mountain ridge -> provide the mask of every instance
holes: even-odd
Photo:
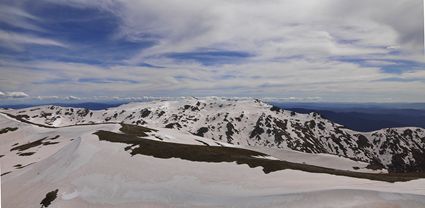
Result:
[[[386,169],[390,172],[423,172],[425,168],[425,129],[413,127],[395,128],[390,128],[369,132],[357,132],[323,118],[318,113],[303,114],[292,112],[263,102],[257,99],[250,100],[228,99],[212,97],[204,99],[188,98],[172,101],[167,100],[125,104],[117,107],[104,110],[90,110],[82,108],[72,108],[53,106],[40,106],[31,108],[15,110],[3,110],[1,111],[28,121],[49,126],[60,126],[112,122],[121,122],[131,124],[175,129],[214,140],[231,144],[245,146],[254,146],[294,150],[309,153],[323,153],[336,155],[369,163],[371,168]]]

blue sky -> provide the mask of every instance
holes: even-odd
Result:
[[[345,0],[301,1],[279,0],[266,1],[246,0],[187,0],[183,1],[161,0],[16,0],[0,0],[0,103],[14,103],[113,100],[138,100],[146,96],[167,97],[190,96],[206,96],[249,97],[294,101],[351,102],[425,102],[425,71],[423,25],[423,1],[417,0],[388,1],[384,0]]]

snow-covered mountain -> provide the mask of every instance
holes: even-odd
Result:
[[[327,129],[339,127],[341,131],[349,131],[316,115],[293,114],[254,100],[234,100],[212,99],[202,100],[187,99],[176,101],[159,101],[148,103],[134,103],[107,110],[99,111],[48,106],[19,110],[3,110],[0,114],[0,155],[2,195],[2,208],[29,207],[69,208],[74,207],[256,207],[288,207],[292,208],[311,207],[323,208],[394,207],[421,208],[425,206],[425,175],[421,173],[387,173],[383,170],[368,170],[369,163],[319,152],[314,146],[307,146],[309,151],[298,151],[290,149],[287,141],[279,143],[275,141],[272,127],[280,120],[287,123],[286,132],[296,140],[307,139],[297,135],[299,125],[312,121],[323,124]],[[233,134],[227,132],[231,123]],[[265,132],[259,133],[256,129],[261,128]],[[204,127],[209,131],[198,130]],[[251,139],[252,132],[257,132]],[[284,131],[280,128],[273,131]]]
[[[203,99],[191,98],[169,101],[157,101],[137,103],[132,103],[109,109],[96,111],[78,108],[68,108],[56,106],[46,106],[17,110],[2,110],[2,112],[22,121],[26,121],[51,127],[59,127],[86,124],[101,123],[125,123],[137,125],[147,125],[151,127],[175,129],[183,133],[189,133],[223,143],[250,148],[264,148],[288,150],[293,150],[306,153],[323,153],[341,156],[354,160],[368,163],[370,169],[386,169],[390,172],[406,172],[425,171],[425,130],[421,128],[398,128],[384,129],[372,132],[359,132],[353,131],[326,119],[315,113],[305,114],[300,114],[275,107],[259,100],[249,99],[241,100],[217,98],[213,97]]]

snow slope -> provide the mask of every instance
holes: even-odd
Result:
[[[0,114],[0,129],[9,128],[18,128],[15,130],[0,134],[0,155],[2,174],[11,172],[33,164],[43,160],[74,140],[89,137],[95,132],[102,130],[116,132],[120,132],[121,124],[104,124],[88,125],[70,126],[59,128],[46,128],[20,122],[5,115]],[[234,146],[232,145],[207,139],[189,134],[185,134],[175,130],[170,129],[158,128],[157,131],[151,132],[144,138],[158,141],[197,145],[220,146]]]
[[[352,160],[348,158],[343,157],[329,154],[325,154],[321,153],[315,154],[301,152],[288,149],[283,149],[264,147],[244,147],[244,148],[260,152],[265,153],[275,158],[282,160],[291,161],[291,162],[307,164],[318,166],[331,168],[335,169],[353,171],[357,172],[380,173],[385,173],[389,172],[385,169],[381,169],[373,170],[366,167],[370,164],[365,162]]]
[[[347,129],[326,119],[315,113],[301,114],[277,108],[257,100],[238,100],[212,97],[203,99],[189,98],[171,101],[163,100],[141,103],[132,103],[109,109],[97,111],[75,108],[66,108],[55,106],[43,106],[19,110],[3,110],[4,113],[8,113],[22,120],[55,127],[79,124],[101,123],[110,122],[115,123],[122,122],[131,124],[144,125],[159,128],[169,128],[178,130],[184,133],[189,133],[220,142],[247,147],[263,147],[297,151],[308,153],[322,153],[340,156],[369,164],[368,168],[377,170],[386,169],[391,172],[406,172],[425,171],[425,130],[416,127],[384,129],[372,132],[358,132]],[[363,170],[365,165],[360,165]]]

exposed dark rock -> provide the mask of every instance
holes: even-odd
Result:
[[[258,139],[261,137],[259,136],[265,132],[263,128],[262,127],[262,122],[264,115],[261,115],[257,121],[255,126],[253,130],[250,135],[250,138],[252,138],[256,137]]]
[[[282,111],[282,112],[284,111],[280,108],[275,106],[272,106],[270,109],[270,110],[278,113]]]
[[[0,134],[3,134],[9,132],[15,131],[19,128],[17,127],[5,127],[7,128],[0,129]]]
[[[198,129],[198,131],[193,135],[201,136],[202,138],[207,131],[208,133],[208,128],[206,127],[202,127]]]
[[[180,129],[183,127],[178,123],[170,123],[166,125],[165,124],[165,128],[169,128],[174,129],[172,128]]]
[[[379,159],[375,158],[373,158],[370,162],[366,167],[366,168],[374,170],[378,170],[385,169],[385,167],[381,162]]]
[[[52,113],[41,112],[40,117],[42,118],[46,118],[53,115],[52,114]]]
[[[316,126],[316,122],[314,120],[310,120],[312,121],[309,121],[307,125],[310,129],[314,129]]]
[[[368,139],[363,135],[359,134],[358,135],[354,135],[358,137],[356,142],[357,142],[358,147],[361,149],[372,147],[373,146],[369,143]]]
[[[40,202],[41,206],[41,208],[46,207],[48,207],[57,197],[58,189],[55,190],[47,193],[44,199]]]
[[[158,113],[158,117],[160,117],[165,114],[165,111],[161,111]]]
[[[232,137],[237,130],[236,130],[231,122],[228,122],[226,125],[227,130],[226,133],[227,139],[227,143],[232,144],[233,144],[233,137]]]
[[[152,112],[151,111],[145,108],[146,109],[143,109],[140,111],[141,115],[141,117],[146,118],[148,116],[150,116],[148,115]]]
[[[321,121],[317,124],[317,125],[320,130],[325,130],[325,123]]]
[[[84,117],[89,114],[90,111],[87,109],[81,109],[77,111],[77,115],[81,117]]]

